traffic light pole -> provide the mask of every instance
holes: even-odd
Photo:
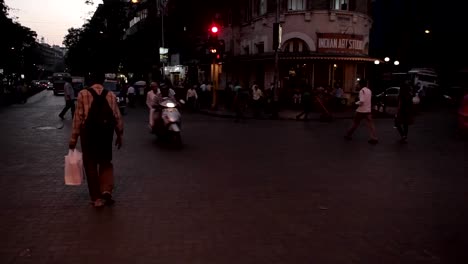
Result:
[[[215,109],[217,105],[217,93],[219,85],[219,75],[221,72],[221,65],[217,64],[215,59],[214,58],[211,64],[211,81],[213,82],[212,91],[212,108]]]
[[[216,61],[217,58],[220,58],[220,50],[221,50],[218,38],[219,30],[217,26],[213,25],[210,30],[210,35],[208,40],[209,46],[209,52],[212,57],[210,68],[211,82],[213,83],[212,88],[212,106],[211,104],[212,109],[215,109],[217,105],[217,92],[219,85],[219,75],[221,72],[221,66]]]

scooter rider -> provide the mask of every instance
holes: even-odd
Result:
[[[153,104],[154,109],[155,107],[154,116],[154,121],[153,125],[157,125],[161,124],[161,110],[160,103],[165,100],[163,99],[165,98],[169,98],[175,102],[176,104],[177,102],[175,98],[175,91],[171,88],[165,82],[161,82],[159,86],[160,86],[157,93],[154,97]]]

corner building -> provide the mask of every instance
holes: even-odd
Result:
[[[356,81],[360,78],[367,78],[366,70],[375,60],[369,57],[369,35],[372,23],[370,15],[370,0],[242,0],[232,2],[227,10],[224,28],[220,38],[224,39],[226,44],[226,57],[223,67],[222,81],[240,81],[243,86],[250,85],[255,81],[266,88],[274,80],[275,60],[273,45],[273,25],[277,18],[277,4],[280,4],[278,20],[282,27],[279,57],[279,68],[280,94],[283,101],[289,99],[294,89],[302,89],[306,87],[343,87],[346,95],[350,96],[355,90]]]

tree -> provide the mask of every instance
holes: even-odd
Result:
[[[6,73],[25,73],[29,78],[34,70],[34,64],[40,61],[40,56],[38,56],[37,47],[37,34],[29,28],[25,27],[8,17],[8,7],[4,2],[4,0],[0,0],[0,28],[2,28],[2,34],[7,37],[2,39],[0,43],[0,63],[0,68],[4,69]]]
[[[84,75],[91,71],[117,72],[122,59],[122,47],[121,36],[125,21],[126,16],[124,3],[117,1],[105,1],[103,5],[99,5],[92,18],[80,28],[70,28],[67,35],[64,40],[63,44],[68,48],[68,52],[66,56],[66,63],[73,73]]]

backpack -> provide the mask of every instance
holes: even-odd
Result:
[[[112,138],[114,127],[115,129],[116,121],[113,111],[110,106],[106,98],[108,92],[105,88],[99,96],[93,88],[87,88],[88,92],[92,93],[93,100],[86,119],[85,124],[85,129],[91,133],[95,136],[104,135],[109,135],[106,133],[111,133],[110,135]]]

